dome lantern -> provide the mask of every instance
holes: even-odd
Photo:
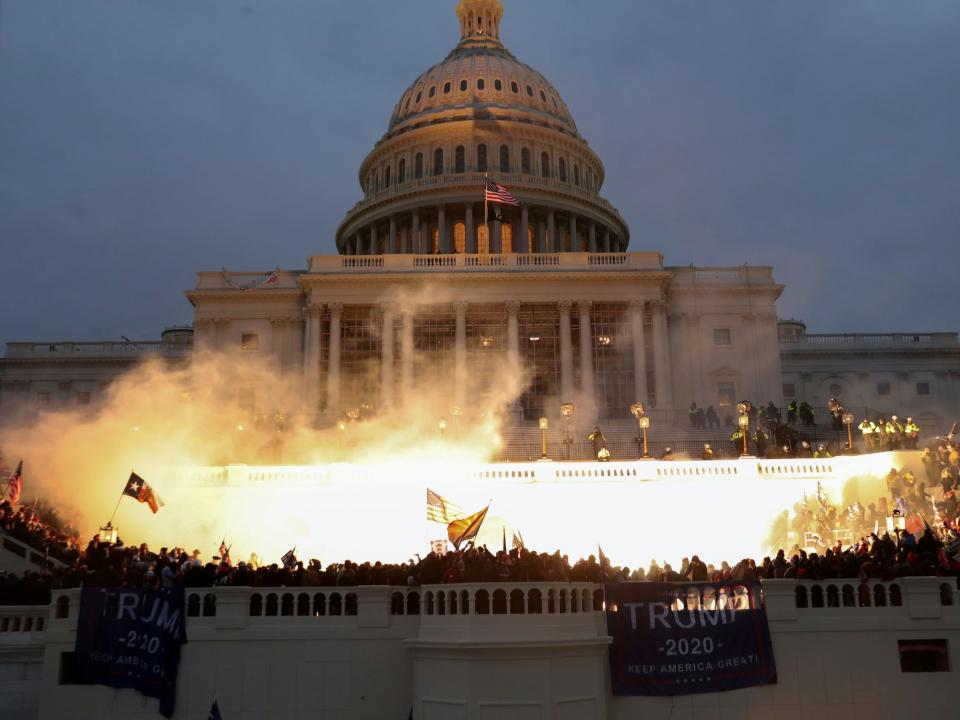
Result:
[[[461,24],[461,42],[476,39],[482,40],[486,39],[499,40],[499,26],[504,10],[500,0],[460,0],[456,8],[456,12]]]

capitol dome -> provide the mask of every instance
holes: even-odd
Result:
[[[460,0],[456,7],[461,39],[443,61],[426,70],[405,90],[395,106],[385,134],[360,166],[359,181],[365,197],[346,215],[337,232],[337,249],[345,255],[492,253],[624,252],[630,232],[615,208],[598,195],[604,179],[604,165],[582,137],[564,100],[542,74],[517,60],[500,39],[500,25],[504,10],[501,0]],[[520,205],[498,206],[484,218],[484,188],[487,177],[507,188]]]

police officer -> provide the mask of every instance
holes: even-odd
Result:
[[[869,452],[873,452],[876,448],[875,443],[877,435],[877,426],[867,417],[865,417],[858,427],[862,434],[865,449]]]

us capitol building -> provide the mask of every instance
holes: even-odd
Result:
[[[581,134],[564,100],[547,79],[515,58],[499,39],[503,8],[500,0],[461,0],[456,8],[461,38],[446,58],[417,77],[400,95],[385,133],[360,165],[358,179],[364,197],[344,216],[336,232],[337,255],[312,255],[305,270],[199,273],[197,286],[186,294],[195,309],[193,352],[264,356],[285,372],[301,373],[306,410],[328,424],[360,404],[389,409],[421,382],[436,377],[451,382],[451,402],[466,403],[469,386],[496,385],[505,360],[525,369],[528,385],[510,411],[509,421],[519,424],[557,413],[561,402],[575,402],[581,423],[627,418],[633,400],[678,421],[691,400],[726,411],[740,398],[779,404],[803,399],[820,408],[835,394],[850,405],[882,412],[912,412],[930,427],[943,425],[960,399],[960,350],[956,334],[808,336],[801,322],[778,323],[777,302],[782,290],[769,267],[665,267],[662,254],[642,248],[615,207],[601,196],[605,166]],[[145,354],[181,361],[189,349],[178,330],[170,343],[10,343],[0,366],[0,404],[93,402],[109,380]],[[491,205],[485,218],[485,175],[505,186],[520,206]],[[238,387],[246,405],[263,413],[275,410],[253,380]]]

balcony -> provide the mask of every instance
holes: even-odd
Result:
[[[960,348],[957,333],[942,332],[940,333],[896,333],[878,334],[860,333],[838,334],[806,334],[780,337],[780,343],[784,350],[791,351],[834,349],[840,350],[907,349],[920,348],[929,349]]]
[[[454,272],[506,272],[552,271],[559,272],[582,271],[658,271],[663,269],[661,255],[655,252],[599,254],[577,252],[572,253],[512,254],[475,255],[462,254],[442,255],[423,255],[399,254],[366,256],[315,255],[310,258],[309,272],[313,274],[439,273]]]
[[[192,350],[192,344],[177,344],[158,341],[127,341],[117,342],[107,341],[105,342],[63,342],[43,343],[15,342],[7,343],[6,358],[19,358],[58,360],[90,358],[139,358],[154,357],[183,358],[190,357]]]

